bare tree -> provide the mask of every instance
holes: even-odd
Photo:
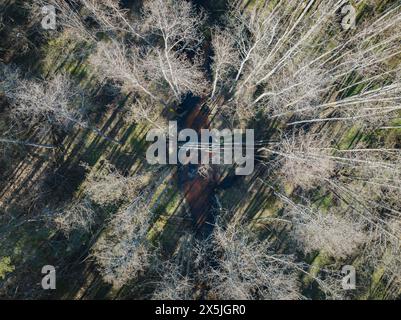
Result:
[[[232,9],[227,18],[229,22],[229,29],[234,30],[233,35],[240,58],[239,68],[235,77],[235,95],[242,108],[254,109],[250,116],[260,108],[268,113],[280,113],[284,108],[289,110],[298,108],[320,98],[321,89],[324,85],[322,68],[310,65],[311,57],[307,53],[312,45],[315,38],[330,20],[332,15],[343,1],[333,1],[313,8],[313,2],[294,1],[289,4],[278,3],[270,10],[258,9],[241,11],[236,8]],[[312,9],[313,14],[306,14]],[[258,103],[260,107],[256,108]]]
[[[202,63],[197,57],[191,62],[187,55],[189,52],[199,53],[199,46],[202,40],[199,28],[201,27],[204,21],[205,17],[203,13],[198,13],[191,3],[183,0],[170,0],[166,1],[158,0],[151,0],[146,3],[144,7],[143,20],[143,27],[145,32],[153,35],[161,39],[162,43],[160,47],[155,46],[152,58],[149,63],[153,70],[161,74],[169,86],[177,100],[180,100],[182,95],[189,92],[196,94],[200,94],[204,92],[206,83],[202,69]]]
[[[141,41],[134,43],[127,47],[119,39],[115,39],[108,45],[99,43],[97,52],[91,59],[93,65],[105,78],[109,78],[119,83],[129,90],[135,90],[156,101],[166,104],[168,97],[165,87],[167,84],[176,100],[180,101],[183,95],[187,93],[202,94],[207,86],[202,65],[199,55],[199,46],[202,39],[199,29],[205,19],[203,13],[197,14],[195,9],[189,2],[180,0],[169,1],[153,0],[145,3],[142,16],[136,23],[142,26],[137,30],[126,30],[137,34]],[[129,19],[125,16],[123,20],[130,26]],[[125,15],[121,12],[115,15],[120,17]],[[195,53],[194,58],[190,60],[189,55]],[[117,24],[109,21],[110,27]]]
[[[161,272],[161,280],[157,282],[157,286],[155,291],[153,294],[152,299],[157,300],[189,300],[193,298],[194,285],[193,281],[187,276],[182,274],[182,266],[172,262],[163,263],[163,265]]]
[[[281,164],[280,174],[288,181],[294,182],[306,190],[323,183],[328,183],[334,186],[356,183],[366,191],[370,190],[370,198],[374,193],[376,198],[385,197],[387,192],[390,196],[394,190],[399,190],[400,186],[398,180],[401,169],[399,166],[400,152],[397,148],[370,148],[361,143],[350,149],[341,149],[331,146],[329,138],[324,134],[306,133],[302,130],[298,132],[293,132],[292,136],[284,136],[279,143],[274,143],[272,147],[263,147],[259,150],[275,156],[275,160]],[[270,156],[262,156],[270,160]],[[361,198],[364,193],[360,193]],[[354,188],[358,188],[355,184]]]
[[[76,200],[65,207],[59,210],[52,218],[58,230],[62,231],[67,236],[74,230],[82,230],[86,232],[90,231],[91,228],[95,222],[95,212],[91,204],[86,198],[82,200]]]
[[[333,22],[334,13],[344,5],[346,1],[328,1],[315,6],[313,2],[294,1],[289,4],[279,3],[268,9],[255,6],[254,10],[240,10],[236,7],[231,10],[227,17],[229,30],[235,30],[232,34],[240,59],[239,67],[235,79],[234,92],[236,103],[231,105],[240,118],[249,119],[261,111],[273,118],[283,119],[294,114],[300,119],[291,123],[296,124],[333,121],[345,121],[372,126],[382,125],[395,117],[399,109],[398,97],[399,81],[393,78],[390,60],[399,55],[400,51],[397,43],[400,39],[397,22],[400,18],[399,6],[393,6],[373,23],[369,22],[363,23],[359,30],[347,39],[339,42],[334,39],[327,39],[324,34],[327,30],[336,31]],[[341,95],[334,101],[326,101],[340,82],[345,83],[357,71],[363,78],[350,85],[343,85],[340,89]],[[371,87],[361,93],[348,96],[343,93],[360,83]]]
[[[62,74],[58,74],[49,80],[22,79],[17,70],[15,70],[16,75],[6,70],[5,75],[11,77],[1,82],[5,96],[9,99],[11,112],[10,117],[14,119],[14,123],[21,126],[23,124],[25,130],[26,127],[39,129],[38,137],[46,137],[51,129],[61,129],[65,130],[75,126],[93,131],[94,133],[111,142],[115,143],[119,142],[107,136],[95,127],[90,125],[84,120],[85,111],[85,95],[83,90],[72,82],[69,76]],[[12,142],[23,144],[20,139],[8,139]],[[25,142],[26,145],[34,145],[30,142]],[[38,144],[42,147],[47,145],[43,144]]]
[[[63,75],[58,75],[48,81],[40,81],[20,79],[18,80],[13,79],[13,86],[6,88],[5,95],[11,102],[11,115],[15,118],[17,122],[21,121],[30,126],[38,125],[43,127],[47,132],[49,124],[66,128],[70,123],[74,124],[85,125],[82,119],[82,110],[79,104],[82,100],[82,92],[73,86],[67,76]],[[78,108],[73,104],[78,103]]]
[[[151,87],[154,83],[153,79],[149,77],[149,71],[147,68],[146,52],[142,52],[140,48],[134,47],[127,48],[125,45],[116,41],[113,41],[109,44],[101,42],[97,46],[97,50],[95,54],[91,56],[90,61],[97,72],[101,80],[107,78],[114,81],[128,91],[137,91],[155,100],[159,99],[151,92]]]
[[[142,38],[144,37],[140,34],[138,22],[134,18],[129,15],[129,10],[121,8],[120,0],[102,0],[98,1],[94,0],[81,0],[83,8],[88,11],[90,15],[98,24],[99,29],[104,32],[119,33],[127,33],[132,35],[137,38]]]
[[[366,87],[364,91],[356,95],[353,95],[336,101],[318,104],[311,106],[306,106],[293,112],[304,114],[306,116],[310,115],[309,119],[299,120],[287,124],[289,125],[297,125],[307,123],[312,123],[336,121],[345,121],[351,124],[361,124],[370,127],[376,127],[381,126],[387,123],[396,116],[400,109],[399,103],[400,85],[399,78],[392,83],[387,85],[381,85],[380,88],[370,88]],[[319,111],[331,115],[324,117],[318,117]],[[287,111],[276,115],[281,116],[287,115],[291,112]]]
[[[91,170],[86,179],[84,193],[94,202],[100,205],[114,204],[123,201],[128,202],[135,198],[139,194],[146,184],[147,180],[145,176],[139,175],[124,176],[111,164],[107,161],[104,161],[102,167],[99,171]],[[88,171],[91,169],[88,166],[84,165]]]
[[[287,215],[290,219],[293,226],[292,235],[295,241],[300,244],[305,253],[314,251],[318,251],[322,250],[332,256],[337,258],[344,259],[353,254],[363,245],[369,241],[369,235],[364,232],[365,222],[358,215],[354,216],[350,214],[341,215],[340,211],[333,208],[327,213],[312,209],[311,205],[304,206],[299,204],[291,206]]]
[[[302,131],[297,134],[287,137],[283,137],[281,141],[272,148],[261,148],[260,151],[265,151],[277,157],[276,161],[281,163],[280,174],[286,182],[292,183],[301,187],[307,190],[320,184],[326,179],[330,178],[333,174],[336,167],[336,163],[329,155],[331,150],[324,148],[327,144],[327,140],[311,133],[306,134]]]
[[[260,242],[254,239],[250,230],[243,229],[237,225],[233,224],[228,226],[225,230],[216,225],[213,235],[208,244],[201,242],[200,246],[206,247],[203,252],[211,259],[214,259],[209,270],[205,272],[206,281],[210,286],[210,294],[212,298],[225,299],[298,299],[303,297],[299,291],[299,285],[296,273],[299,266],[294,262],[293,257],[284,255],[268,253],[269,247],[267,242]]]
[[[213,86],[211,97],[212,99],[217,92],[218,86],[230,80],[228,76],[234,69],[238,64],[239,57],[237,52],[235,49],[235,43],[233,38],[230,34],[230,30],[222,30],[217,28],[212,31],[212,47],[214,51],[213,62],[212,68],[214,73]]]
[[[159,108],[151,101],[144,99],[136,99],[133,103],[128,106],[128,110],[127,114],[124,118],[125,121],[129,123],[147,123],[165,131],[167,130],[168,126],[166,119],[163,119],[160,114],[161,112]]]
[[[106,231],[93,247],[92,254],[95,259],[99,270],[105,281],[111,283],[118,288],[137,276],[146,269],[150,262],[152,255],[151,246],[147,238],[147,234],[150,226],[151,213],[145,196],[139,196],[127,207],[122,207],[116,215],[111,220]]]

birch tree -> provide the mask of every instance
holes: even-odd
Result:
[[[108,226],[107,231],[96,243],[93,248],[92,253],[97,265],[99,271],[105,281],[112,284],[117,287],[120,287],[136,277],[146,270],[150,263],[152,256],[151,245],[147,239],[147,235],[150,225],[151,213],[147,201],[141,194],[129,205],[121,208],[117,214],[113,217]]]
[[[127,91],[137,91],[150,98],[155,100],[159,100],[150,88],[156,83],[149,74],[146,52],[141,51],[141,49],[137,47],[127,47],[123,44],[113,40],[111,43],[98,43],[96,53],[90,57],[90,62],[91,64],[97,72],[100,80],[110,79]]]
[[[151,0],[144,5],[143,20],[143,25],[145,32],[149,33],[161,40],[161,46],[155,48],[153,59],[155,64],[172,91],[176,99],[180,100],[181,96],[190,91],[196,94],[201,94],[205,89],[206,82],[202,70],[201,61],[196,58],[191,62],[186,54],[191,53],[199,54],[199,47],[203,39],[200,33],[200,28],[204,22],[205,16],[202,12],[198,13],[196,9],[190,2],[179,0],[170,0],[166,1],[158,0]]]
[[[260,151],[265,151],[268,158],[270,153],[281,166],[279,173],[284,181],[297,185],[307,190],[321,184],[325,179],[329,179],[333,175],[336,168],[336,162],[329,156],[330,150],[325,148],[327,144],[327,140],[322,137],[310,133],[306,134],[302,131],[291,136],[282,137],[281,141],[273,146],[275,148],[261,148]]]
[[[193,298],[195,284],[191,278],[183,274],[181,266],[173,262],[166,262],[168,263],[163,263],[163,267],[161,269],[161,280],[157,282],[156,289],[153,294],[152,299],[157,300],[189,300]]]
[[[290,219],[293,227],[292,232],[293,239],[300,245],[303,251],[307,253],[321,250],[336,258],[344,259],[353,254],[369,241],[369,235],[364,232],[365,225],[363,220],[350,214],[342,216],[338,209],[333,208],[327,213],[312,209],[309,205],[305,206],[299,205],[291,207],[287,215]]]
[[[94,224],[96,215],[94,210],[91,204],[86,198],[82,200],[75,200],[71,203],[65,206],[64,208],[60,208],[52,218],[58,230],[62,232],[67,236],[74,230],[81,230],[87,232],[89,232]]]
[[[144,175],[129,175],[125,176],[118,171],[117,168],[107,161],[104,161],[102,167],[97,171],[94,169],[90,171],[86,178],[84,192],[91,200],[97,204],[104,206],[109,204],[113,204],[130,201],[140,194],[141,190],[145,187],[147,179]],[[88,166],[84,164],[84,166],[87,170],[91,170]]]
[[[221,299],[298,299],[303,298],[299,292],[299,285],[294,267],[296,264],[291,256],[269,253],[267,242],[259,242],[253,238],[249,230],[243,230],[237,226],[231,225],[224,230],[217,225],[207,248],[204,252],[215,260],[216,266],[212,266],[207,272],[207,283],[211,285],[210,292],[211,297]],[[205,247],[205,242],[200,244]]]
[[[218,87],[223,84],[227,84],[229,80],[229,74],[234,70],[238,63],[239,58],[235,46],[234,39],[230,34],[230,30],[223,30],[216,28],[212,33],[212,47],[214,51],[212,68],[213,70],[213,82],[212,86],[211,99],[215,96],[218,90]]]
[[[21,121],[29,126],[39,125],[46,129],[47,124],[65,128],[70,124],[77,124],[81,126],[85,125],[82,119],[83,109],[80,104],[83,98],[82,92],[72,85],[67,76],[63,75],[56,75],[53,79],[46,81],[29,80],[21,79],[14,81],[14,86],[6,90],[5,95],[11,102],[11,114],[17,122]]]

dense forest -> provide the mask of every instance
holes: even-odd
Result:
[[[80,0],[0,0],[0,299],[155,299],[159,300],[222,299],[266,300],[287,299],[395,299],[401,298],[401,4],[399,0]],[[177,121],[179,129],[254,129],[254,172],[249,175],[235,175],[237,164],[150,164],[146,158],[149,130],[156,128],[167,133],[170,121]],[[54,267],[56,289],[43,288],[44,269]],[[194,151],[222,152],[204,144],[193,144]]]

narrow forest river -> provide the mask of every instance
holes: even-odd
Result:
[[[211,232],[215,214],[214,213],[215,201],[214,194],[219,182],[219,176],[213,171],[208,176],[203,176],[198,173],[199,165],[191,164],[185,165],[179,164],[178,171],[178,179],[180,188],[183,192],[189,207],[193,223],[193,227],[197,231],[199,236],[206,236]],[[210,110],[204,102],[205,100],[198,97],[187,97],[178,109],[178,113],[182,115],[178,119],[178,130],[189,128],[195,130],[199,135],[201,129],[208,129],[210,125]]]

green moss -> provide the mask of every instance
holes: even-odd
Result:
[[[313,277],[316,277],[321,269],[322,269],[322,267],[330,263],[331,261],[330,257],[325,252],[321,251],[314,259],[311,264],[310,267],[309,271],[309,275],[305,275],[303,279],[303,283],[307,286],[308,285],[313,281]]]
[[[358,134],[359,134],[359,128],[355,126],[345,132],[340,141],[338,145],[338,148],[341,149],[346,149],[350,148],[350,147],[355,139],[356,139]]]
[[[323,211],[327,211],[333,204],[333,194],[328,194],[322,198],[319,204],[319,208],[325,210]]]
[[[6,274],[14,271],[15,270],[15,266],[11,264],[11,258],[9,257],[2,257],[0,260],[0,278],[3,279],[5,278]]]

